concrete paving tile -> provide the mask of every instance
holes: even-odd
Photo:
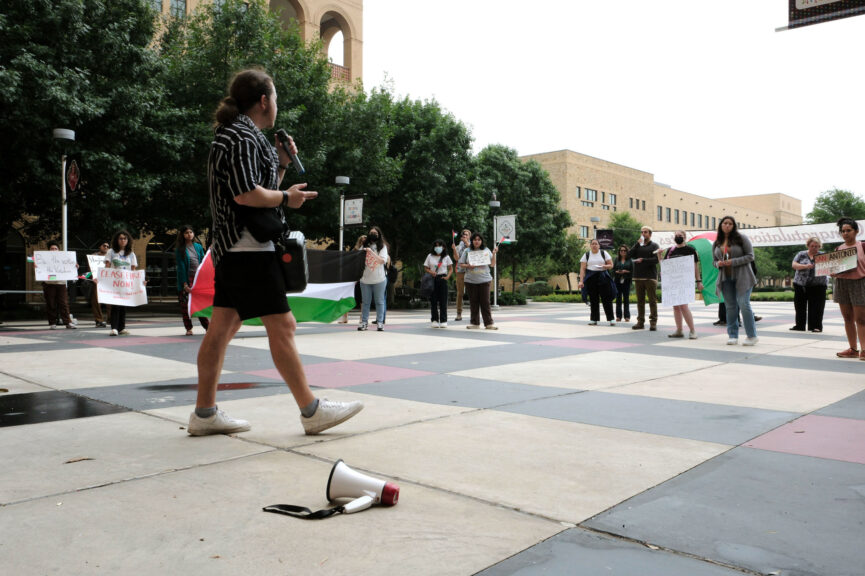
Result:
[[[613,350],[632,347],[641,345],[637,343],[633,343],[604,340],[600,340],[596,338],[559,338],[561,339],[545,340],[528,342],[528,344],[543,346],[551,346],[595,351],[604,350]]]
[[[559,524],[424,487],[401,483],[399,504],[390,508],[377,507],[352,515],[338,515],[321,521],[308,521],[262,512],[264,506],[279,503],[299,504],[316,509],[329,507],[324,495],[331,463],[296,455],[278,452],[152,477],[57,498],[24,503],[4,510],[3,523],[16,528],[5,532],[1,547],[13,552],[3,564],[10,574],[38,573],[89,574],[182,574],[203,573],[215,575],[260,574],[300,574],[402,576],[414,574],[464,575],[474,573],[562,530]],[[62,549],[62,554],[45,552]]]
[[[289,449],[299,446],[324,442],[355,435],[365,435],[370,432],[387,429],[426,420],[435,420],[465,411],[467,408],[453,407],[362,394],[343,389],[322,391],[316,391],[316,396],[336,401],[351,401],[358,400],[364,403],[364,409],[351,419],[316,436],[306,436],[302,427],[299,408],[288,390],[281,394],[236,400],[224,400],[217,395],[218,406],[232,416],[248,420],[252,427],[250,431],[238,434],[240,438],[283,449]],[[194,405],[157,408],[146,413],[174,421],[179,426],[185,426],[194,407]]]
[[[0,332],[0,347],[8,346],[29,345],[37,344],[41,342],[39,339],[22,337],[20,336],[10,336],[6,333]]]
[[[611,509],[586,522],[584,526],[742,568],[759,574],[861,576],[864,557],[862,551],[862,523],[865,516],[865,465],[741,448],[737,448]]]
[[[664,550],[653,550],[639,543],[613,538],[603,534],[576,528],[562,532],[531,548],[481,572],[476,576],[529,576],[552,575],[587,576],[609,575],[672,576],[742,576],[742,572]]]
[[[573,338],[589,334],[581,334],[581,331],[576,324],[548,323],[536,321],[510,321],[506,323],[506,329],[508,333],[513,333],[525,336],[531,336],[541,338]],[[505,326],[500,326],[500,330],[505,329]]]
[[[296,450],[333,460],[349,455],[387,476],[398,477],[561,521],[577,523],[729,449],[722,445],[485,410],[414,424],[361,436],[296,448]]]
[[[508,342],[489,346],[479,350],[475,349],[469,349],[448,353],[443,360],[441,353],[437,352],[405,355],[375,359],[376,364],[409,368],[434,372],[439,371],[456,371],[511,363],[523,360],[538,360],[573,355],[576,350],[566,348],[550,346],[528,346]]]
[[[98,339],[81,340],[77,343],[106,348],[122,348],[140,346],[146,346],[162,344],[176,344],[181,343],[186,344],[187,339],[179,337],[164,337],[131,335],[123,337],[111,337],[106,334]]]
[[[371,362],[363,362],[344,361],[340,362],[319,363],[303,367],[310,386],[324,388],[338,388],[360,384],[415,378],[430,375],[430,372],[375,364]],[[270,369],[250,372],[253,376],[263,376],[275,379],[282,379],[275,367]]]
[[[865,464],[865,420],[833,417],[809,414],[752,440],[746,444],[747,447],[808,456]]]
[[[2,355],[4,364],[3,371],[14,376],[22,377],[55,389],[70,389],[123,384],[132,384],[157,380],[166,380],[180,377],[197,379],[197,369],[195,364],[155,358],[127,351],[114,349],[94,348],[74,350],[59,350],[51,352],[50,361],[40,361],[27,352]]]
[[[799,413],[808,413],[840,400],[865,389],[865,379],[855,374],[834,374],[829,379],[824,372],[796,369],[788,369],[738,363],[730,363],[706,368],[694,373],[675,375],[650,381],[640,382],[606,390],[610,392],[707,403],[749,407]]]
[[[553,396],[558,397],[569,392],[560,388],[536,386],[469,378],[446,374],[414,378],[405,380],[360,385],[350,388],[355,392],[435,404],[476,408],[488,408],[522,402],[532,399]]]
[[[206,464],[219,460],[263,452],[272,448],[237,441],[227,436],[214,436],[203,438],[188,437],[176,424],[141,414],[126,413],[3,428],[3,441],[0,445],[0,461],[4,461],[4,470],[0,478],[0,503],[4,504],[89,488],[184,467]]]
[[[15,394],[20,394],[36,392],[41,392],[49,390],[47,387],[0,372],[0,396]]]
[[[526,401],[497,409],[515,413],[608,427],[731,445],[738,445],[788,422],[798,416],[793,413],[642,397],[596,391],[590,391],[558,397]]]
[[[857,419],[861,420],[865,419],[865,392],[859,392],[826,407],[815,413],[826,416],[831,416]]]
[[[583,390],[596,389],[604,389],[614,386],[688,373],[715,365],[717,362],[679,358],[667,359],[663,362],[659,362],[657,357],[643,354],[629,354],[626,349],[618,351],[605,351],[488,367],[454,372],[454,375],[527,384],[533,384]],[[627,370],[611,370],[612,366],[627,367]]]
[[[296,338],[296,344],[300,354],[340,360],[362,360],[380,357],[386,357],[424,352],[438,352],[491,346],[499,343],[479,338],[463,338],[433,337],[417,334],[368,331],[360,334],[356,330],[350,331],[322,334],[313,334]],[[267,349],[267,339],[246,339],[231,342],[233,346],[245,346],[262,349]]]

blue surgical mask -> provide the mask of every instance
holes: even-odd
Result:
[[[437,254],[441,254],[443,250],[444,249],[440,246],[436,246],[434,249],[435,253]]]

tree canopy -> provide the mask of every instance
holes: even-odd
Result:
[[[807,214],[807,222],[812,223],[835,223],[840,218],[845,216],[858,220],[865,219],[865,199],[849,191],[835,188],[821,193],[815,202],[813,210]]]

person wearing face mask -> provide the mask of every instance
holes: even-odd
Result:
[[[362,297],[362,307],[361,318],[358,331],[367,331],[371,304],[375,300],[377,331],[383,331],[386,306],[386,298],[385,298],[387,282],[385,271],[385,264],[389,261],[388,245],[379,226],[374,226],[370,229],[362,249],[366,251],[366,264],[360,282]]]
[[[448,281],[451,276],[453,268],[453,262],[445,250],[444,242],[438,238],[433,244],[431,251],[424,263],[425,270],[434,277],[434,287],[430,296],[431,328],[447,328]]]
[[[680,230],[675,232],[674,240],[675,245],[666,252],[665,259],[693,256],[694,260],[694,271],[696,282],[696,287],[698,291],[702,290],[701,272],[698,255],[696,249],[689,245],[685,244],[686,238],[686,233]],[[689,339],[696,339],[697,335],[692,314],[687,304],[673,306],[675,324],[676,328],[675,332],[667,335],[671,338],[683,338],[683,318],[689,329]]]

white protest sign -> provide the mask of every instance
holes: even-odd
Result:
[[[673,306],[687,304],[695,301],[695,292],[696,284],[693,254],[688,256],[661,260],[661,268],[662,306]]]
[[[143,271],[134,271],[118,268],[102,268],[99,272],[97,287],[99,303],[104,304],[127,306],[132,307],[147,304],[147,296],[144,282],[145,276]]]
[[[100,270],[105,267],[105,255],[87,255],[88,263],[91,274],[93,279],[98,279]]]
[[[34,251],[33,256],[35,271],[35,279],[38,281],[51,281],[76,280],[78,276],[76,257],[74,251]]]
[[[819,255],[815,257],[815,276],[826,276],[846,271],[857,267],[858,263],[858,258],[857,249],[855,246],[850,248],[834,251]]]
[[[490,252],[486,250],[473,250],[467,252],[467,264],[474,266],[479,266],[490,265],[491,261]]]

